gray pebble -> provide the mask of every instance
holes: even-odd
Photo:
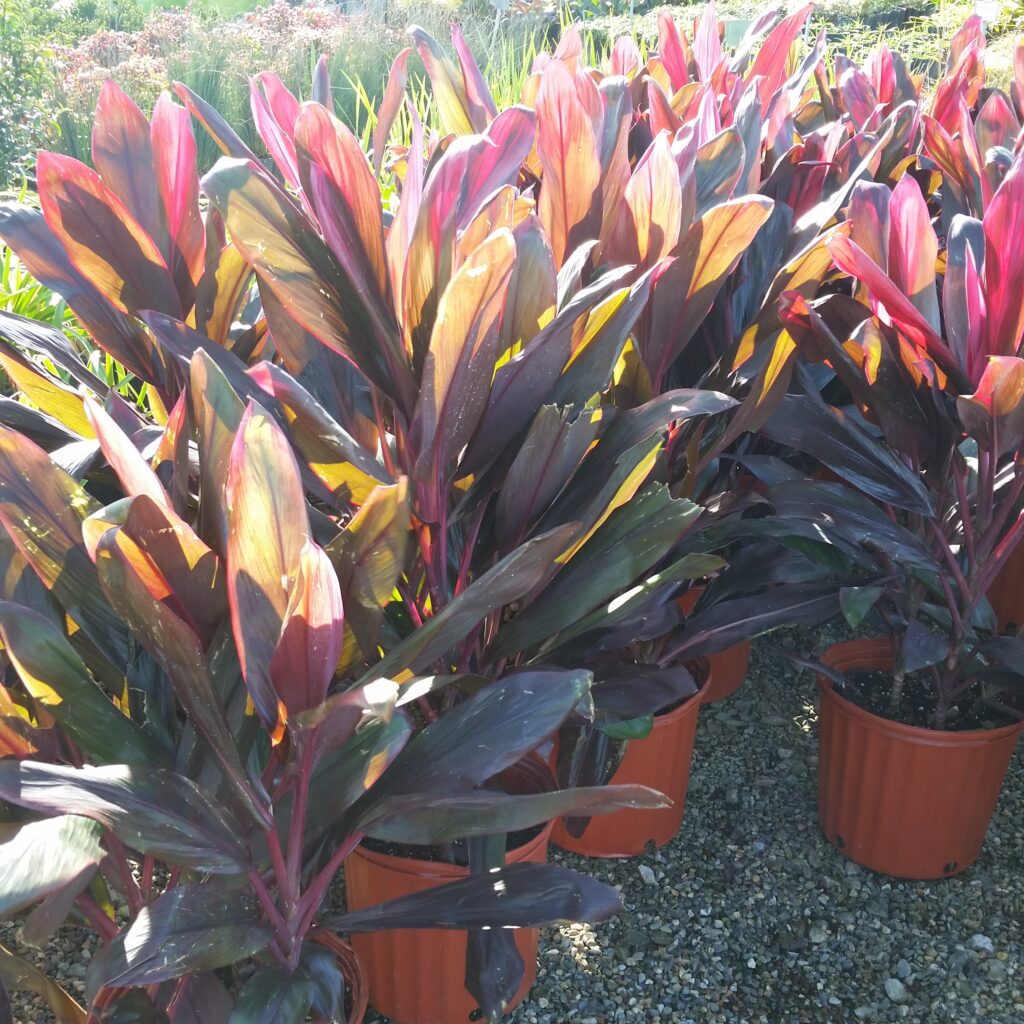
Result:
[[[896,978],[889,977],[885,980],[884,987],[886,995],[892,1002],[897,1004],[906,1002],[908,995],[906,987],[902,981]]]

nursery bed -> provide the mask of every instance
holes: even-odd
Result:
[[[625,861],[591,861],[554,851],[555,860],[584,868],[622,888],[627,912],[604,926],[549,929],[542,935],[539,978],[529,1000],[507,1019],[516,1024],[747,1023],[856,1024],[857,1020],[1013,1024],[1024,1018],[1024,749],[1018,749],[980,860],[964,875],[937,883],[895,881],[869,872],[844,859],[819,834],[816,817],[816,740],[813,679],[755,640],[750,679],[736,696],[701,711],[685,820],[679,837],[660,851]],[[36,961],[79,993],[92,943],[82,932],[67,927]],[[14,1024],[44,1024],[52,1019],[39,1000],[14,993]],[[793,632],[782,636],[783,645],[820,650],[834,637]],[[14,926],[0,925],[0,944],[13,945]],[[382,1024],[384,1019],[370,1012],[368,1024]]]

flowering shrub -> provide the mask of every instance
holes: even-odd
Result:
[[[274,0],[234,20],[223,22],[192,6],[183,9],[154,11],[137,31],[102,30],[77,42],[53,48],[59,80],[51,84],[41,103],[54,112],[64,109],[79,138],[56,140],[58,148],[79,155],[89,151],[84,143],[91,126],[92,113],[103,81],[111,78],[145,106],[151,106],[159,93],[175,79],[183,81],[223,112],[252,146],[260,148],[248,108],[248,77],[264,70],[274,71],[294,92],[304,95],[318,56],[327,55],[335,83],[337,112],[351,124],[357,121],[356,81],[362,83],[371,97],[378,97],[391,60],[404,43],[400,28],[383,25],[364,12],[349,14],[317,2],[293,5],[285,0]],[[201,163],[212,163],[213,149],[200,152]]]

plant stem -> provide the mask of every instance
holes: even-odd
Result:
[[[144,903],[143,894],[129,864],[124,846],[113,833],[108,832],[104,838],[110,856],[116,867],[124,895],[129,907],[129,911],[133,917],[138,914]]]
[[[104,942],[110,941],[118,935],[119,931],[117,924],[109,917],[88,893],[81,893],[76,900],[77,906]]]
[[[997,575],[1014,550],[1018,543],[1024,536],[1024,512],[1021,512],[1014,524],[1006,533],[981,571],[975,585],[975,599],[970,609],[973,610],[973,604],[987,593]]]
[[[971,590],[967,582],[954,552],[947,539],[933,520],[929,520],[929,525],[937,542],[941,555],[946,562],[961,594],[961,600],[965,603],[969,602],[971,597]]]
[[[149,900],[152,894],[152,890],[154,867],[154,861],[153,857],[149,855],[145,855],[142,863],[141,886],[142,894],[145,900]]]
[[[969,499],[966,490],[966,485],[963,473],[953,470],[957,493],[957,497],[964,539],[968,560],[968,576],[976,562],[976,553],[974,531]]]
[[[285,914],[290,917],[293,912],[295,900],[290,890],[290,881],[286,863],[281,846],[279,838],[275,829],[271,829],[266,832],[266,837],[276,881],[284,906]]]
[[[303,841],[305,833],[313,749],[313,742],[303,743],[298,779],[296,784],[294,808],[289,827],[288,845],[286,863],[289,874],[289,892],[297,901],[300,885],[304,847]]]
[[[292,938],[287,922],[274,902],[273,898],[258,871],[254,870],[248,874],[250,883],[259,900],[261,905],[271,921],[279,943],[283,944],[283,951],[291,950]]]
[[[177,980],[173,993],[166,1007],[166,1012],[169,1017],[173,1017],[174,1011],[186,992],[192,976],[191,974],[185,974]]]
[[[362,833],[354,833],[338,847],[324,867],[314,877],[299,903],[298,909],[299,923],[295,935],[297,946],[301,946],[301,942],[309,929],[334,877],[344,860],[352,853],[363,837]]]
[[[982,559],[985,560],[985,556],[998,542],[1000,534],[1005,531],[1007,521],[1013,513],[1021,494],[1024,490],[1024,471],[1018,465],[1014,481],[1011,485],[1009,493],[1001,500],[998,511],[995,515],[991,524],[982,537],[979,544]]]

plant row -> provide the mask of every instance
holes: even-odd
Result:
[[[270,158],[262,162],[217,110],[183,84],[158,98],[149,117],[114,83],[104,85],[94,117],[91,167],[63,154],[39,153],[36,205],[0,205],[0,235],[30,274],[64,299],[115,373],[101,378],[80,341],[36,320],[0,313],[0,359],[11,386],[0,404],[0,630],[7,665],[0,694],[0,914],[23,914],[24,941],[43,945],[69,917],[99,934],[82,1005],[16,955],[0,948],[0,979],[41,992],[61,1021],[358,1021],[369,997],[398,1020],[499,1018],[529,987],[539,925],[605,919],[619,907],[618,893],[588,876],[543,862],[551,832],[566,847],[613,822],[590,852],[629,853],[678,829],[697,708],[751,636],[837,617],[882,638],[868,658],[817,661],[824,698],[903,731],[998,747],[995,770],[964,761],[973,834],[955,814],[947,836],[913,860],[877,860],[823,804],[823,827],[836,846],[882,870],[933,877],[965,869],[977,854],[1020,724],[1024,649],[1007,624],[1022,620],[1011,559],[1024,530],[1024,248],[1024,46],[1010,94],[985,86],[985,35],[974,17],[952,39],[946,72],[932,96],[884,44],[861,67],[802,35],[812,8],[759,17],[733,52],[711,4],[688,32],[662,16],[656,54],[620,38],[603,67],[587,66],[575,27],[535,61],[518,103],[499,107],[458,29],[450,53],[421,28],[394,61],[367,150],[335,115],[325,61],[302,102],[271,72],[251,80],[251,116]],[[440,930],[465,961],[439,1008],[415,1012],[397,1001],[412,962],[399,938],[414,929]],[[684,762],[665,783],[621,770],[682,709],[690,724],[669,745]],[[951,802],[926,771],[924,796],[905,797],[913,769],[892,769],[879,786],[927,820]],[[426,69],[441,129],[425,126],[407,92],[414,50]],[[390,858],[413,883],[370,884],[370,865]],[[224,157],[200,179],[196,132],[211,138]],[[849,754],[823,783],[823,793],[853,786]],[[444,988],[428,943],[419,995]],[[338,914],[327,895],[343,866],[349,906]],[[628,830],[654,813],[661,824],[635,841]],[[877,789],[858,790],[859,805],[884,806]]]

